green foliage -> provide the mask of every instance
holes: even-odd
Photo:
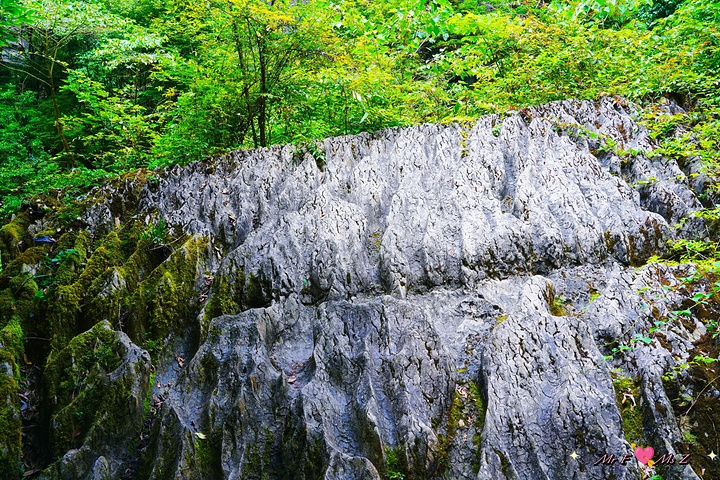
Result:
[[[401,460],[404,454],[402,446],[397,447],[399,448],[393,449],[389,447],[385,447],[386,472],[385,479],[388,480],[402,480],[406,478],[406,473],[404,473],[403,463]]]
[[[18,210],[24,198],[39,193],[46,192],[51,188],[70,188],[70,196],[79,193],[77,188],[86,188],[107,175],[106,170],[82,168],[64,169],[59,158],[51,155],[54,133],[51,126],[44,123],[45,109],[34,93],[29,91],[21,91],[14,85],[0,86],[0,218]]]
[[[317,139],[418,123],[455,121],[484,114],[522,111],[528,105],[569,98],[592,99],[602,95],[621,95],[644,104],[643,115],[659,148],[653,153],[681,164],[698,158],[709,183],[703,193],[709,201],[720,191],[720,4],[717,0],[567,0],[525,2],[452,0],[328,1],[211,0],[207,2],[132,0],[0,0],[0,47],[4,47],[0,75],[0,218],[17,212],[25,198],[57,188],[60,225],[73,225],[80,212],[71,200],[111,175],[146,166],[163,168],[240,148],[292,142],[324,168],[325,152]],[[54,392],[69,408],[60,417],[58,445],[75,447],[74,429],[87,426],[102,399],[90,389],[85,370],[113,368],[114,340],[97,328],[91,337],[68,343],[76,330],[107,311],[128,310],[139,326],[131,334],[155,356],[164,346],[163,340],[193,308],[197,262],[207,247],[202,243],[175,252],[157,269],[158,258],[169,251],[167,226],[160,220],[120,239],[116,235],[94,251],[85,233],[60,242],[53,255],[39,247],[28,248],[27,218],[23,212],[0,229],[3,275],[11,277],[11,289],[0,291],[0,310],[8,320],[1,332],[4,343],[19,338],[34,306],[47,310],[37,328],[46,328],[66,350],[49,363],[48,375],[55,375]],[[656,342],[670,323],[700,319],[715,342],[720,333],[715,311],[720,286],[715,275],[720,271],[717,241],[720,210],[710,207],[697,213],[709,225],[708,237],[673,240],[667,261],[696,263],[699,272],[681,281],[690,301],[658,317],[649,331],[629,330],[608,347],[608,358]],[[216,279],[206,314],[210,317],[265,303],[263,283],[249,272],[231,286]],[[438,464],[446,467],[453,437],[472,410],[474,432],[481,432],[485,406],[474,383],[456,395],[446,426],[439,434]],[[642,437],[642,416],[628,398],[639,398],[637,381],[616,375],[614,383],[628,438]],[[611,152],[624,158],[648,152],[626,150],[608,137],[570,124],[557,124],[557,130],[589,141],[597,153]],[[716,368],[718,359],[695,354],[666,374],[668,380],[697,368]],[[386,477],[396,480],[407,476],[404,451],[386,450]],[[122,278],[129,291],[98,301],[89,300],[112,274]],[[217,465],[209,435],[196,441],[200,462],[212,471]],[[672,95],[692,107],[687,113],[667,116],[658,99]],[[39,264],[40,275],[19,275],[22,263]],[[550,299],[552,314],[566,315],[562,301]],[[649,177],[637,182],[640,191],[663,179]],[[6,379],[2,391],[16,392],[18,387]],[[19,423],[3,429],[20,438]],[[499,137],[502,124],[495,124],[492,133]],[[126,245],[132,256],[117,256]]]
[[[13,85],[0,86],[0,217],[6,216],[19,208],[22,198],[26,195],[34,193],[38,189],[33,185],[43,181],[40,177],[46,177],[58,172],[58,166],[50,160],[45,148],[41,111],[35,104],[35,95],[31,92],[21,92]]]
[[[684,0],[653,0],[652,2],[642,5],[638,11],[638,18],[646,22],[655,23],[656,20],[667,17],[674,13],[677,8],[682,4]]]
[[[295,155],[299,162],[305,154],[310,154],[315,161],[317,166],[320,171],[324,170],[325,163],[326,159],[326,153],[324,148],[315,141],[303,141],[295,153]]]
[[[573,0],[569,1],[555,0],[551,5],[551,9],[554,9],[558,15],[566,19],[581,20],[588,22],[593,22],[603,26],[621,27],[633,19],[641,16],[641,12],[648,16],[648,13],[644,13],[648,7],[652,7],[652,0]]]
[[[718,359],[708,357],[703,355],[699,355],[694,357],[694,359],[683,364],[675,365],[667,372],[663,375],[663,379],[667,381],[673,380],[681,373],[688,370],[692,367],[703,367],[708,366],[713,363],[718,362]]]
[[[74,147],[76,155],[81,162],[96,169],[101,168],[110,169],[120,172],[145,166],[150,162],[149,152],[155,133],[151,127],[153,115],[144,115],[144,108],[128,99],[121,96],[108,93],[104,85],[91,79],[81,71],[74,70],[69,72],[66,84],[60,90],[73,93],[77,100],[84,108],[78,114],[61,118],[68,136],[73,144],[82,143]]]
[[[144,240],[156,246],[165,245],[167,241],[168,230],[166,222],[161,218],[155,223],[149,225],[145,232],[144,231],[139,239]]]
[[[22,25],[32,21],[32,10],[24,3],[13,0],[0,0],[0,48],[9,46],[15,40],[14,31]]]

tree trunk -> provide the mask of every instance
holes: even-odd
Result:
[[[259,44],[258,46],[260,73],[260,87],[259,110],[259,119],[258,117],[260,143],[262,147],[267,146],[267,114],[266,110],[267,106],[267,57],[264,50],[265,44],[264,37],[258,40]]]
[[[53,106],[55,119],[55,125],[61,140],[64,152],[69,156],[73,168],[78,166],[75,156],[70,150],[69,143],[65,134],[62,123],[60,119],[60,113],[55,89],[53,76],[54,66],[54,62],[51,62],[48,72],[48,86],[49,88]]]
[[[254,125],[254,107],[251,101],[250,96],[249,87],[247,81],[243,78],[243,95],[247,112],[247,120],[245,124],[250,126],[253,137],[254,146],[258,147],[258,140]],[[242,42],[237,19],[233,18],[232,24],[233,30],[234,41],[240,69],[240,72],[246,72],[246,64],[243,52]],[[232,11],[232,6],[230,2],[228,2],[229,11]],[[240,133],[244,139],[247,127],[245,131]]]

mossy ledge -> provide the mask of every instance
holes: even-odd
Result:
[[[138,435],[142,427],[146,399],[151,399],[150,360],[136,345],[142,346],[157,359],[173,355],[164,351],[168,338],[181,337],[200,328],[196,321],[202,308],[203,279],[209,254],[208,241],[204,236],[181,235],[158,238],[148,233],[159,220],[157,216],[133,217],[150,172],[138,171],[110,181],[107,186],[96,189],[82,201],[66,204],[36,198],[0,229],[0,314],[0,395],[5,400],[0,415],[0,478],[19,478],[22,452],[20,404],[18,378],[20,361],[42,366],[40,446],[46,451],[45,463],[32,466],[46,469],[43,478],[63,477],[54,462],[70,450],[81,448],[99,449],[95,455]],[[93,225],[77,219],[109,204],[116,221],[101,225]],[[134,200],[123,206],[116,194],[125,190]],[[42,209],[33,208],[32,202],[44,204]],[[138,357],[131,363],[127,355]]]

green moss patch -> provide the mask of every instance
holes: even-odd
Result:
[[[195,286],[206,254],[207,240],[193,237],[163,261],[154,254],[153,245],[147,240],[138,240],[130,255],[125,254],[127,243],[113,230],[102,239],[99,246],[92,252],[89,238],[84,232],[78,235],[73,247],[60,259],[51,289],[47,315],[54,348],[63,348],[72,336],[105,319],[118,321],[136,343],[144,344],[147,339],[161,343],[174,328],[183,328],[196,318],[199,308]],[[129,324],[121,323],[130,318]]]
[[[20,405],[18,394],[18,383],[17,379],[19,371],[16,361],[23,349],[23,334],[18,317],[14,316],[0,331],[0,478],[7,479],[15,479],[19,477],[20,458],[22,447]]]
[[[0,345],[8,352],[9,352],[17,359],[21,356],[24,351],[24,334],[21,325],[20,317],[14,314],[10,319],[6,325],[0,330]]]
[[[133,316],[138,321],[146,328],[150,339],[158,341],[165,339],[171,330],[186,327],[189,322],[194,320],[199,309],[198,294],[195,288],[207,251],[207,239],[193,237],[180,248],[171,254],[169,258],[149,274],[147,278],[140,282],[130,300]]]
[[[473,432],[472,442],[476,450],[476,456],[471,467],[476,474],[479,470],[480,460],[481,435],[484,427],[486,411],[486,405],[479,387],[475,381],[460,381],[456,387],[455,394],[448,415],[443,432],[437,434],[439,441],[436,457],[437,464],[436,472],[443,473],[448,469],[451,451],[458,431],[472,426]],[[432,426],[436,429],[438,421]]]
[[[612,376],[616,399],[623,421],[625,437],[628,442],[642,445],[646,443],[643,425],[642,402],[640,391],[640,381],[638,377],[634,379],[624,376],[618,372],[613,372]]]
[[[221,454],[222,448],[221,435],[216,433],[212,433],[202,438],[196,437],[195,442],[195,449],[197,462],[201,475],[205,478],[222,478],[222,471]]]
[[[4,269],[3,274],[10,277],[16,276],[21,273],[23,266],[35,265],[43,261],[49,251],[49,247],[45,246],[33,246],[17,254],[14,260]]]
[[[80,231],[77,235],[73,235],[74,239],[72,247],[64,248],[58,247],[57,253],[54,260],[59,264],[54,276],[54,285],[58,286],[72,284],[82,271],[91,247],[91,242],[89,236],[86,231]]]
[[[53,457],[58,458],[70,449],[79,447],[93,429],[107,443],[113,438],[126,434],[128,428],[140,431],[142,416],[134,411],[142,409],[132,391],[137,372],[129,372],[112,379],[111,374],[118,368],[125,353],[122,345],[117,339],[117,335],[106,321],[86,332],[73,338],[64,349],[50,356],[45,371],[46,399],[50,412],[51,424],[50,435]],[[129,425],[135,418],[137,425]]]
[[[218,316],[236,314],[251,308],[260,308],[268,306],[270,302],[270,285],[259,275],[252,273],[247,274],[238,266],[234,274],[235,278],[231,281],[230,275],[226,273],[216,277],[211,287],[211,295],[205,310],[203,329],[207,330],[210,320]]]
[[[21,438],[21,421],[17,379],[4,373],[0,373],[0,478],[11,480],[19,477],[20,455],[22,447]],[[3,356],[0,350],[0,366],[9,364],[8,359]],[[13,363],[11,368],[15,368]]]
[[[30,215],[26,212],[21,212],[11,222],[5,225],[0,228],[0,253],[1,265],[8,265],[20,254],[20,241],[29,240],[27,229],[30,223]]]

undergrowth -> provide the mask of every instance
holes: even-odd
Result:
[[[720,401],[707,393],[716,388],[720,372],[720,264],[720,131],[720,103],[715,99],[706,99],[687,106],[688,110],[668,115],[667,103],[645,106],[642,119],[658,147],[651,152],[642,152],[656,161],[675,161],[687,175],[674,180],[688,183],[696,192],[704,206],[672,226],[673,234],[666,251],[649,259],[648,263],[660,263],[670,266],[675,278],[665,278],[658,269],[657,285],[642,287],[637,292],[648,315],[652,318],[653,326],[639,331],[634,323],[614,341],[605,345],[608,350],[606,361],[636,349],[640,345],[650,345],[656,342],[671,351],[671,327],[684,328],[699,335],[685,358],[676,357],[661,379],[670,399],[682,436],[672,439],[678,453],[693,454],[702,465],[698,469],[713,478],[720,473],[720,467],[704,460],[715,447],[704,433],[720,420]],[[627,437],[635,441],[642,440],[642,420],[638,379],[631,379],[618,374],[613,377]],[[656,298],[666,300],[666,310],[653,303]],[[659,179],[646,179],[640,187],[653,183]],[[663,469],[652,478],[662,478]],[[691,221],[693,228],[686,228]]]

